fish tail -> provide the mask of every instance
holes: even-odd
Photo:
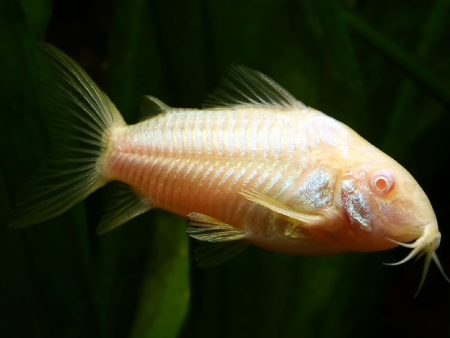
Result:
[[[18,228],[41,222],[60,215],[109,181],[104,171],[102,164],[106,155],[108,139],[112,128],[127,125],[114,105],[81,68],[72,59],[50,44],[38,43],[37,61],[39,71],[41,102],[43,112],[46,116],[51,144],[50,150],[34,173],[24,186],[9,223],[10,227]]]

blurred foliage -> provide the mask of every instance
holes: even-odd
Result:
[[[0,0],[0,337],[378,337],[385,334],[414,337],[449,336],[450,288],[435,268],[431,269],[423,290],[417,299],[412,298],[419,281],[422,263],[390,268],[379,263],[401,259],[407,250],[398,249],[379,253],[347,254],[328,257],[292,257],[252,248],[225,266],[209,269],[196,269],[191,253],[196,243],[189,242],[184,232],[185,221],[161,211],[152,211],[99,238],[94,231],[104,209],[109,189],[100,191],[58,218],[20,231],[7,229],[7,218],[20,185],[36,166],[48,146],[45,118],[40,109],[38,80],[34,55],[36,40],[46,39],[76,59],[110,96],[130,124],[139,120],[139,97],[144,94],[154,95],[172,106],[199,107],[204,93],[211,90],[229,63],[242,63],[266,73],[304,102],[342,121],[402,163],[417,179],[429,196],[441,225],[443,241],[438,253],[445,268],[450,272],[450,232],[447,225],[450,153],[449,141],[445,138],[450,128],[450,46],[449,0],[412,2],[394,1],[344,0],[316,1],[312,0],[180,1],[150,0],[16,1]]]

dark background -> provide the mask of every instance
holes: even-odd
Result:
[[[39,86],[35,58],[35,40],[47,40],[73,57],[108,94],[130,124],[139,120],[139,97],[144,94],[154,95],[170,105],[180,107],[200,107],[203,96],[215,86],[229,64],[240,63],[259,70],[276,80],[300,100],[346,123],[371,142],[395,158],[413,174],[428,195],[436,212],[443,238],[438,254],[445,269],[450,272],[449,188],[450,82],[450,1],[289,0],[191,1],[144,0],[50,1],[46,0],[18,1],[0,0],[0,337],[376,337],[389,335],[415,337],[447,337],[450,332],[450,288],[433,263],[421,294],[414,300],[424,261],[391,268],[380,263],[401,260],[409,251],[400,248],[378,253],[355,253],[326,257],[292,257],[252,248],[221,268],[197,269],[192,262],[192,246],[184,232],[185,220],[154,210],[99,238],[94,232],[105,206],[105,190],[98,192],[56,219],[18,231],[7,229],[8,215],[21,185],[31,173],[48,147],[45,119],[40,109]]]

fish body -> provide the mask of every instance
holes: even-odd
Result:
[[[163,209],[184,217],[194,212],[204,214],[245,231],[247,240],[261,247],[274,251],[292,254],[319,255],[351,251],[373,251],[391,248],[397,245],[387,240],[362,240],[363,246],[355,238],[362,239],[375,224],[361,225],[351,219],[343,207],[340,185],[345,174],[355,168],[360,168],[360,156],[380,152],[345,125],[312,108],[300,106],[290,111],[279,111],[272,109],[248,108],[237,110],[184,110],[167,108],[162,114],[132,126],[119,127],[110,134],[108,154],[103,160],[104,176],[111,180],[117,180],[128,184],[137,193],[146,198],[152,207]],[[246,198],[241,192],[247,190],[253,190],[280,202],[293,209],[311,215],[324,215],[322,224],[317,224],[312,228],[297,226],[296,221]]]
[[[150,117],[134,125],[127,125],[114,105],[73,60],[52,46],[41,43],[41,59],[49,74],[55,73],[63,104],[52,98],[48,104],[58,120],[56,128],[68,129],[65,148],[52,150],[35,175],[38,187],[19,203],[11,221],[12,226],[21,227],[57,216],[108,182],[119,181],[126,185],[118,191],[116,201],[109,207],[98,229],[99,234],[107,232],[136,216],[153,208],[160,208],[189,219],[188,234],[206,244],[199,248],[196,258],[201,266],[210,266],[224,263],[252,244],[276,252],[301,255],[325,255],[351,251],[356,252],[385,250],[401,245],[414,249],[403,262],[417,255],[427,254],[422,284],[432,258],[443,271],[435,253],[441,238],[434,212],[426,195],[411,175],[398,163],[365,140],[346,125],[298,101],[283,88],[265,75],[242,66],[233,67],[217,89],[208,98],[202,110],[173,108],[150,96],[143,97],[142,110]],[[44,185],[41,177],[63,180],[60,184]],[[44,83],[51,80],[44,76]]]
[[[197,110],[173,110],[135,125],[119,129],[111,134],[111,153],[105,160],[104,170],[107,177],[127,183],[137,192],[148,199],[149,204],[184,217],[194,212],[206,215],[245,231],[247,240],[267,249],[294,254],[321,254],[323,250],[315,245],[313,235],[301,230],[289,232],[286,228],[293,225],[293,221],[246,198],[241,192],[247,190],[253,190],[271,197],[290,207],[311,213],[325,212],[335,204],[335,192],[336,172],[328,162],[332,159],[333,149],[321,155],[317,154],[332,141],[326,133],[334,127],[340,127],[337,122],[318,112],[307,108],[300,108],[305,111],[280,111],[250,108],[240,110],[209,111]],[[300,236],[311,239],[304,246],[297,243]],[[305,135],[305,129],[312,133],[302,139],[294,135]],[[336,227],[340,226],[336,220],[331,220]]]

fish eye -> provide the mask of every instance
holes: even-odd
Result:
[[[385,170],[379,170],[372,175],[371,180],[371,187],[374,192],[380,195],[385,195],[390,192],[394,188],[395,184],[395,180],[392,174],[389,172]]]

